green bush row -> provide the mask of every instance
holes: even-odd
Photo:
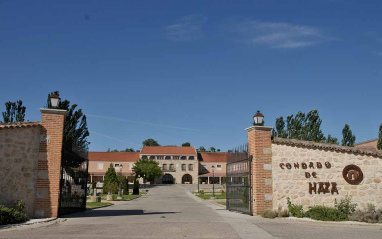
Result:
[[[24,206],[22,202],[20,200],[14,207],[10,208],[0,205],[0,225],[3,225],[20,223],[26,222],[29,219],[27,215],[23,213],[23,210]]]
[[[382,209],[376,209],[375,205],[371,204],[368,204],[366,210],[356,210],[357,204],[351,202],[351,197],[347,196],[345,199],[341,199],[340,202],[335,201],[335,207],[330,207],[318,205],[310,207],[308,211],[304,212],[302,205],[292,204],[289,198],[287,200],[288,205],[288,209],[291,215],[298,218],[307,217],[317,220],[326,221],[346,221],[346,220],[363,222],[372,223],[382,223]]]

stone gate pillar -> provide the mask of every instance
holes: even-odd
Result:
[[[253,156],[251,168],[252,172],[252,211],[254,215],[259,214],[266,209],[272,209],[272,195],[273,191],[272,184],[272,150],[271,131],[274,127],[257,126],[253,126],[246,129],[248,133],[248,148],[249,154]]]
[[[66,112],[65,110],[51,109],[40,109],[42,115],[41,128],[41,134],[39,155],[37,177],[35,211],[35,218],[41,218],[58,217],[59,190],[60,184],[61,160],[63,139],[64,119]]]

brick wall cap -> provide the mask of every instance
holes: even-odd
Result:
[[[67,111],[65,110],[56,109],[52,109],[40,108],[40,112],[42,113],[49,114],[54,114],[65,115]]]
[[[272,141],[272,143],[276,144],[280,144],[296,146],[314,148],[322,149],[331,150],[342,152],[346,152],[350,153],[368,155],[380,157],[382,157],[382,150],[377,151],[373,150],[369,150],[361,148],[352,147],[335,145],[336,144],[322,143],[314,142],[310,141],[306,141],[294,139],[288,139],[275,137]]]
[[[274,128],[273,127],[263,126],[251,126],[251,127],[244,129],[248,132],[255,130],[270,131]]]

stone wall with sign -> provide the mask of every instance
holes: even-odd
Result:
[[[287,198],[289,197],[293,203],[303,205],[305,209],[313,205],[321,205],[334,206],[335,199],[339,200],[344,198],[348,195],[352,196],[352,201],[358,204],[359,209],[365,207],[367,203],[372,203],[382,209],[382,151],[370,151],[357,148],[345,147],[334,145],[287,139],[275,138],[272,143],[272,151],[273,203],[273,209],[278,209],[278,207],[287,208]]]
[[[18,125],[12,125],[12,127],[0,127],[0,205],[13,206],[18,200],[22,200],[25,205],[25,211],[30,217],[34,217],[34,211],[36,192],[38,163],[39,157],[40,135],[40,126],[31,122]]]

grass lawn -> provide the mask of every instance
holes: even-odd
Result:
[[[94,208],[108,205],[113,204],[109,202],[87,202],[86,205],[86,209],[90,209]]]
[[[139,195],[131,195],[133,194],[126,195],[122,195],[123,197],[123,199],[117,199],[118,195],[119,194],[113,194],[113,200],[116,201],[125,201],[133,199],[141,195],[143,195],[146,193],[142,193]],[[108,194],[102,194],[100,195],[102,199],[102,200],[106,200],[106,195]]]
[[[211,198],[212,196],[212,194],[203,194],[205,195],[199,194],[194,194],[197,196],[201,198],[206,200],[207,198],[207,200]],[[226,195],[216,194],[215,195],[216,199],[226,199]]]

